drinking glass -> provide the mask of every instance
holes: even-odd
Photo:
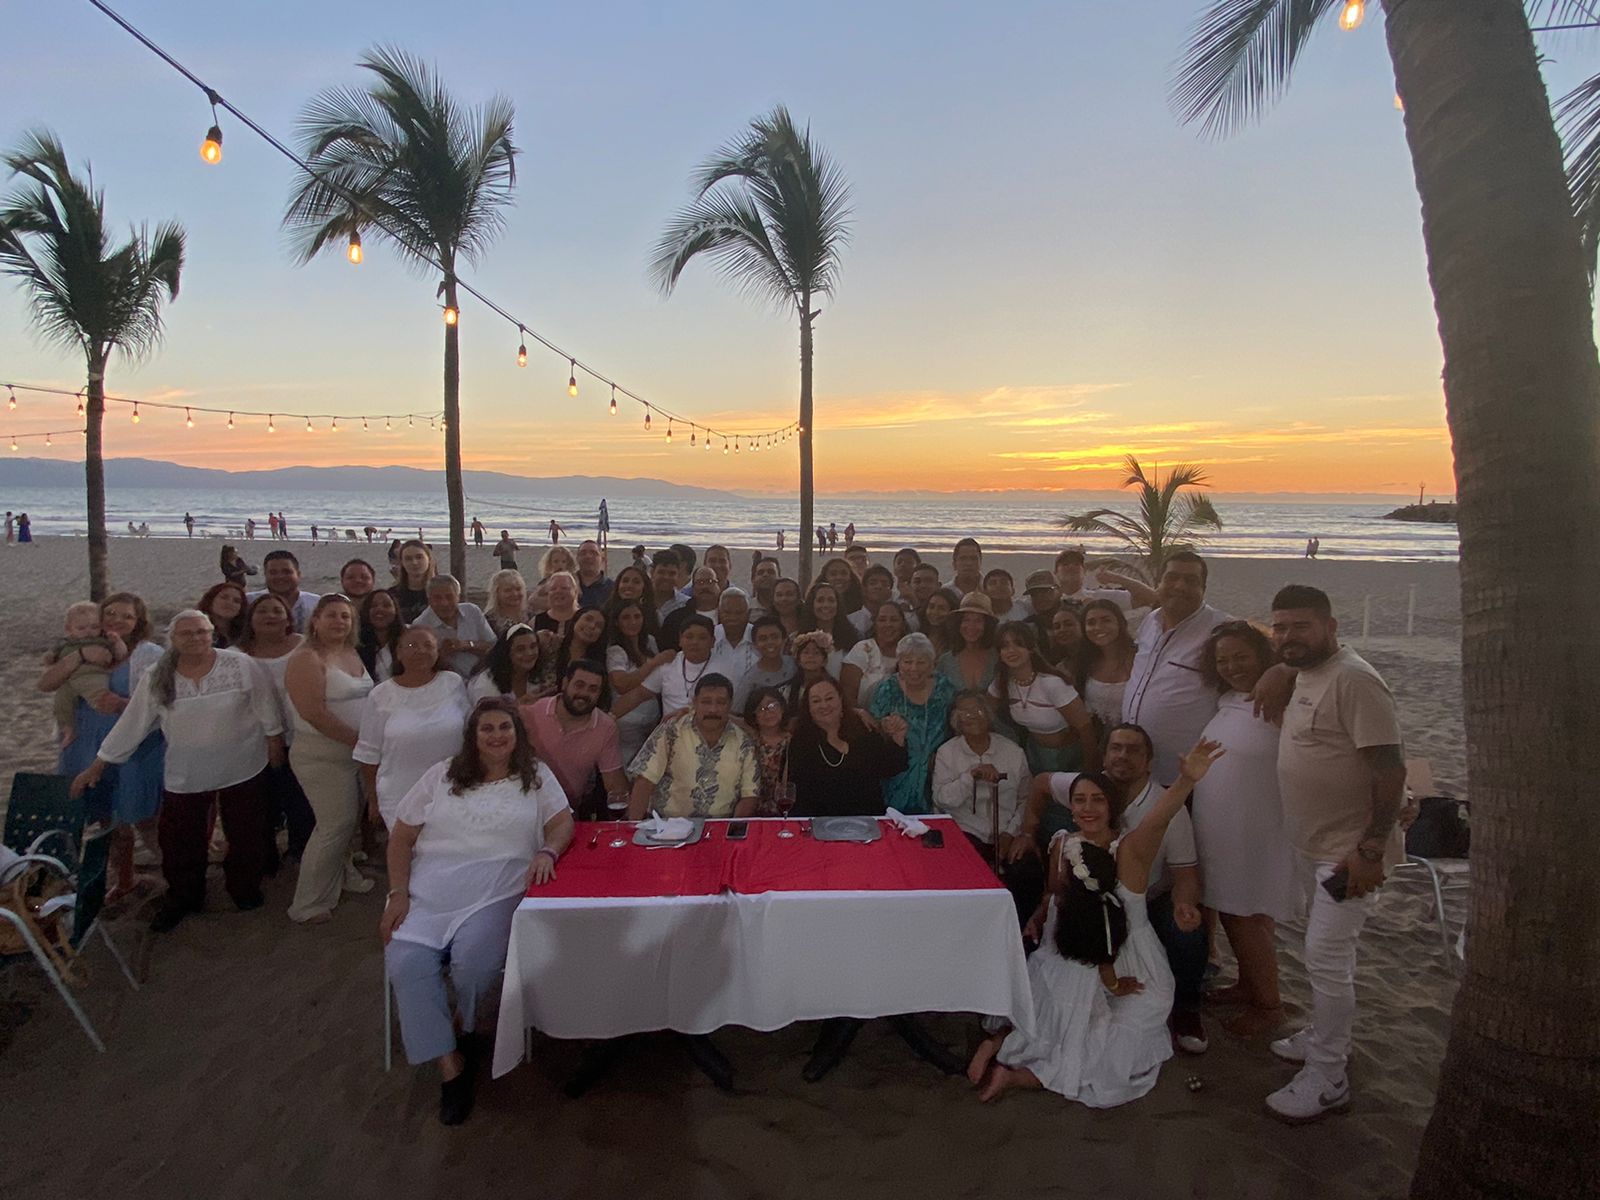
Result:
[[[774,790],[775,803],[784,822],[778,836],[784,839],[794,838],[795,834],[788,828],[787,819],[789,814],[796,802],[797,796],[796,785],[791,782],[777,784]]]
[[[615,835],[608,845],[613,848],[619,848],[628,844],[626,839],[623,835],[622,822],[628,809],[629,797],[627,793],[607,793],[606,804],[612,819],[618,823],[613,831]]]

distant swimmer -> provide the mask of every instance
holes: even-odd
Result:
[[[471,532],[474,540],[474,544],[481,547],[484,543],[485,537],[485,528],[480,520],[475,515],[471,522]]]
[[[192,538],[194,530],[194,526],[195,522],[192,514],[186,511],[183,521],[187,532],[187,536]]]

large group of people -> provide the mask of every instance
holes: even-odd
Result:
[[[907,1015],[896,1026],[926,1059],[967,1075],[986,1101],[1014,1087],[1043,1087],[1100,1107],[1146,1093],[1168,1056],[1207,1050],[1206,1005],[1226,1006],[1225,1026],[1300,1068],[1266,1103],[1281,1119],[1306,1122],[1347,1104],[1356,943],[1374,891],[1398,857],[1405,774],[1394,704],[1378,673],[1340,642],[1328,596],[1308,586],[1282,588],[1263,628],[1207,604],[1208,563],[1192,551],[1169,554],[1154,585],[1103,570],[1087,587],[1083,553],[1069,548],[1023,581],[983,564],[981,544],[965,537],[950,555],[950,576],[909,547],[879,565],[853,537],[807,589],[759,551],[740,580],[728,547],[668,546],[609,575],[600,545],[551,546],[534,578],[522,575],[504,537],[480,607],[417,539],[393,544],[386,570],[355,557],[327,596],[303,591],[294,552],[275,548],[262,559],[263,589],[246,591],[243,560],[226,547],[219,581],[171,620],[162,649],[142,600],[127,593],[72,607],[38,685],[56,696],[62,773],[118,826],[113,892],[132,889],[135,842],[158,843],[167,888],[151,925],[168,931],[205,904],[206,869],[220,819],[226,892],[240,910],[263,904],[262,878],[299,862],[289,919],[308,926],[329,921],[343,894],[373,889],[377,840],[387,835],[387,893],[381,929],[409,1060],[440,1065],[442,1120],[464,1119],[482,1046],[475,1007],[495,990],[516,898],[554,877],[578,819],[946,813],[1014,896],[1039,1018],[1033,1031],[993,1029],[969,1065],[955,1060]],[[1274,946],[1277,922],[1305,916],[1312,1022],[1286,1037]],[[819,1080],[844,1054],[858,1021],[826,1025],[805,1074]],[[1239,965],[1236,983],[1205,991],[1222,937]]]

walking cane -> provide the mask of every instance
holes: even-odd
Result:
[[[1004,867],[1000,860],[998,839],[1000,822],[999,813],[999,782],[1008,779],[1007,773],[1000,772],[995,781],[990,784],[991,796],[991,844],[993,859],[992,866],[998,878],[1005,874]],[[979,778],[973,775],[973,787],[971,809],[974,814],[979,810],[977,801]]]

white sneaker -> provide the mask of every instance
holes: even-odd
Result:
[[[375,885],[374,881],[360,872],[352,863],[347,862],[344,867],[342,886],[345,891],[359,894],[363,894],[371,891]]]
[[[1349,1108],[1350,1094],[1347,1079],[1328,1080],[1320,1071],[1307,1067],[1301,1069],[1287,1085],[1269,1095],[1264,1102],[1270,1114],[1289,1124],[1304,1124],[1314,1121],[1331,1112],[1341,1112]]]
[[[1281,1060],[1297,1064],[1303,1064],[1307,1058],[1312,1031],[1308,1025],[1289,1036],[1273,1040],[1270,1044],[1270,1052]]]

